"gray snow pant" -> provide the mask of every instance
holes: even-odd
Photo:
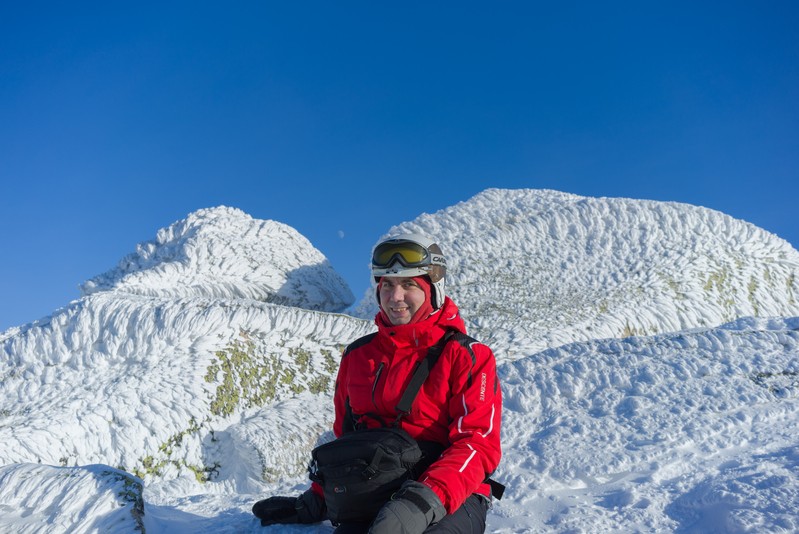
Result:
[[[442,520],[426,529],[424,534],[481,534],[485,531],[488,502],[483,496],[472,494],[459,509],[452,514],[445,516]],[[365,534],[369,530],[370,523],[344,523],[337,527],[333,534]]]

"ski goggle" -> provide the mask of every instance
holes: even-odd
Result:
[[[432,263],[429,252],[427,249],[416,243],[404,241],[395,243],[390,242],[381,244],[376,247],[373,253],[372,262],[373,267],[380,268],[386,268],[397,262],[406,267],[419,267],[429,265]]]

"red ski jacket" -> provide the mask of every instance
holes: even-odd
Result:
[[[410,414],[402,419],[402,428],[417,440],[438,442],[445,447],[443,454],[418,479],[437,493],[449,514],[458,509],[470,494],[479,493],[490,496],[490,486],[484,482],[495,470],[501,458],[500,433],[502,400],[494,356],[490,348],[477,342],[464,346],[458,342],[449,341],[415,400]],[[418,362],[426,356],[428,350],[450,329],[465,333],[465,325],[454,302],[447,297],[443,306],[426,320],[406,325],[390,325],[383,322],[379,313],[375,320],[379,330],[376,335],[358,340],[345,350],[338,373],[334,398],[335,410],[334,434],[339,436],[352,427],[354,420],[368,427],[380,426],[374,415],[380,416],[388,425],[397,417],[395,408]]]

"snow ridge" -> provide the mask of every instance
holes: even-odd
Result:
[[[139,295],[169,297],[245,298],[324,311],[341,311],[353,302],[354,297],[346,283],[332,268],[326,258],[295,230],[284,224],[268,220],[256,220],[236,208],[218,207],[195,211],[185,219],[159,230],[155,239],[138,245],[135,252],[122,259],[117,267],[86,282],[81,287],[83,296],[110,290]]]
[[[203,440],[249,410],[307,391],[329,394],[333,385],[342,339],[355,339],[373,330],[371,323],[345,316],[268,304],[249,300],[173,299],[124,295],[112,292],[93,295],[0,343],[0,397],[6,400],[0,419],[5,441],[0,449],[0,463],[41,462],[54,465],[79,465],[97,463],[121,466],[134,473],[163,476],[186,469],[204,471],[216,463],[203,448]]]
[[[799,253],[783,240],[759,228],[716,211],[685,204],[614,198],[587,198],[550,191],[490,189],[465,202],[393,227],[386,235],[402,232],[422,232],[436,237],[448,257],[448,292],[455,296],[473,335],[513,358],[577,340],[659,333],[717,325],[745,316],[791,316],[799,313]],[[368,293],[361,305],[367,317],[374,309]]]

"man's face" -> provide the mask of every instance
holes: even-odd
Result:
[[[384,277],[381,282],[380,293],[380,301],[381,307],[393,325],[408,324],[425,301],[425,295],[424,291],[413,278],[405,277]]]

